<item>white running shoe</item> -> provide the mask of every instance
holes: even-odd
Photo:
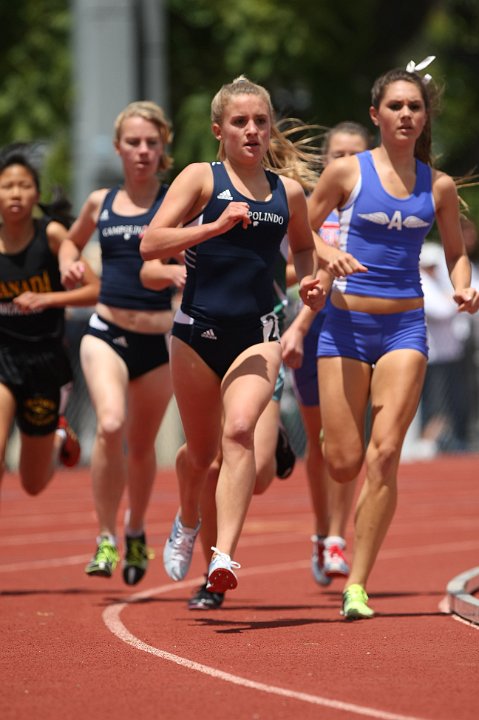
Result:
[[[231,559],[229,555],[220,551],[215,546],[210,548],[215,552],[209,566],[206,589],[210,592],[215,593],[223,593],[228,590],[237,588],[238,580],[232,568],[238,569],[242,566]]]
[[[169,577],[176,581],[182,580],[186,575],[189,569],[191,562],[194,544],[200,528],[201,522],[193,529],[183,526],[178,512],[175,518],[170,535],[164,546],[163,557],[164,568]]]
[[[312,535],[311,539],[313,543],[313,550],[311,560],[311,569],[313,577],[318,584],[325,587],[330,585],[332,579],[325,574],[323,561],[324,555],[324,538],[320,537],[317,535]]]
[[[337,577],[348,577],[350,572],[350,568],[346,560],[344,553],[346,542],[342,537],[330,536],[324,541],[323,566],[324,574],[330,579]]]

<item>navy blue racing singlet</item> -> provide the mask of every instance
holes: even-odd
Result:
[[[140,279],[140,272],[143,262],[139,249],[141,238],[147,226],[152,220],[166,193],[167,187],[163,184],[155,201],[149,210],[141,214],[133,216],[122,216],[115,213],[112,206],[119,187],[108,191],[102,206],[97,224],[102,258],[102,272],[99,302],[109,306],[129,309],[158,311],[171,309],[172,288],[166,288],[160,291],[151,290],[144,287]]]
[[[184,313],[196,319],[213,320],[217,323],[228,323],[232,320],[245,324],[271,311],[274,307],[273,290],[276,264],[281,242],[287,230],[289,214],[286,192],[281,178],[273,172],[265,171],[271,190],[271,198],[265,201],[257,201],[246,197],[235,189],[222,162],[212,162],[211,166],[214,180],[212,195],[202,214],[189,224],[199,224],[213,222],[222,214],[230,201],[248,202],[251,223],[245,230],[240,222],[225,233],[207,240],[185,251],[187,277],[181,306]]]

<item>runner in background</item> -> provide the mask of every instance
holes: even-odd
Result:
[[[37,495],[45,488],[53,476],[58,461],[68,467],[76,466],[80,457],[79,443],[64,414],[72,383],[72,373],[64,341],[64,307],[69,306],[93,305],[98,293],[98,279],[86,262],[80,283],[68,292],[61,285],[58,261],[59,249],[66,238],[71,219],[69,203],[60,198],[50,205],[40,204],[40,176],[31,159],[32,148],[22,142],[5,147],[0,153],[0,391],[0,481],[5,469],[5,458],[12,425],[15,419],[21,436],[18,469],[22,486],[29,495]]]
[[[66,284],[78,282],[83,270],[79,254],[97,227],[102,255],[102,274],[99,300],[80,347],[81,363],[97,420],[91,463],[94,502],[98,520],[97,549],[84,571],[90,576],[110,577],[120,559],[117,536],[117,516],[125,487],[128,492],[128,508],[124,521],[125,541],[124,545],[123,578],[128,585],[138,584],[147,570],[149,555],[145,530],[145,518],[156,474],[155,439],[172,394],[166,333],[170,330],[172,322],[171,298],[173,287],[182,287],[185,275],[184,265],[158,262],[144,265],[139,252],[140,237],[162,202],[167,189],[158,176],[173,165],[166,147],[171,140],[171,128],[161,108],[153,102],[141,101],[129,104],[116,118],[114,144],[123,166],[124,180],[119,186],[91,192],[69,234],[69,242],[61,256],[62,277]]]
[[[254,434],[254,449],[256,477],[253,495],[261,495],[266,491],[275,477],[286,479],[292,474],[297,459],[289,442],[287,433],[280,420],[280,404],[284,388],[285,370],[281,364],[272,398],[258,420]],[[211,547],[216,542],[217,532],[215,495],[221,464],[220,452],[208,472],[200,501],[201,521],[200,538],[207,569],[211,558]],[[288,242],[286,235],[281,242],[279,257],[276,262],[274,285],[274,311],[277,316],[281,333],[285,317],[285,308],[288,302],[286,285],[287,279]],[[188,603],[189,610],[217,609],[222,606],[225,592],[210,592],[207,588],[207,571],[204,583],[195,590]]]
[[[356,485],[355,480],[342,484],[333,481],[328,475],[323,457],[320,439],[322,428],[318,387],[317,352],[318,339],[328,308],[328,301],[325,308],[315,314],[307,307],[301,307],[296,317],[282,336],[283,360],[294,372],[294,387],[300,410],[306,437],[306,446],[304,460],[315,519],[315,531],[312,537],[313,548],[311,562],[312,575],[319,585],[328,586],[334,577],[348,577],[349,566],[344,553],[346,546],[345,532]],[[357,122],[344,121],[335,126],[326,133],[323,143],[322,154],[324,167],[337,158],[349,156],[365,150],[370,146],[371,139],[368,130]],[[320,228],[319,234],[326,243],[339,248],[339,219],[337,210],[333,210]]]

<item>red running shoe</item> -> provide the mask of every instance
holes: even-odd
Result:
[[[64,415],[60,415],[57,427],[57,433],[59,430],[63,440],[59,452],[59,459],[61,463],[67,467],[72,467],[78,464],[81,453],[81,447],[77,436],[71,427]]]

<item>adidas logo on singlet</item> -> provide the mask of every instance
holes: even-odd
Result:
[[[227,189],[221,192],[217,195],[217,199],[228,200],[233,200],[233,197],[229,189]]]
[[[217,337],[214,332],[213,329],[209,329],[201,333],[201,337],[203,337],[207,339],[215,340],[218,338]]]
[[[109,219],[109,213],[108,209],[104,209],[100,215],[99,220],[104,221],[110,220]]]
[[[128,347],[128,343],[125,337],[126,336],[117,336],[119,337],[112,339],[112,343],[126,348]]]

